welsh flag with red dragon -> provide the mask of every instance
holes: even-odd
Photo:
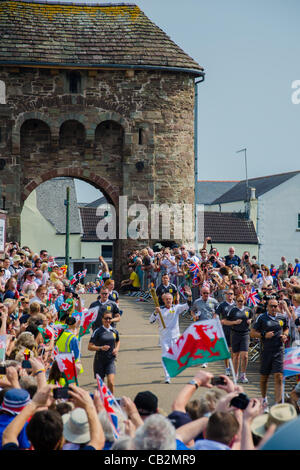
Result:
[[[85,309],[82,313],[80,328],[78,338],[79,336],[79,339],[86,334],[88,334],[92,325],[92,324],[96,319],[98,315],[98,310],[99,310],[98,306],[90,309]]]
[[[59,369],[62,373],[66,380],[68,384],[72,383],[76,383],[77,385],[77,376],[76,372],[75,361],[73,353],[61,353],[57,355],[56,354],[55,359],[56,361]]]
[[[188,367],[194,366],[205,363],[227,359],[231,357],[223,331],[222,326],[218,318],[210,320],[195,322],[188,327],[173,346],[163,355],[162,359],[170,377],[175,377]]]

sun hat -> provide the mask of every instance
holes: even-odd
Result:
[[[86,443],[90,441],[90,435],[88,419],[86,412],[80,408],[76,408],[70,412],[63,415],[62,417],[64,425],[64,429],[63,433],[66,440],[72,443],[78,444],[82,444]]]
[[[279,428],[264,444],[260,449],[261,451],[268,450],[299,450],[299,441],[300,421],[299,417],[288,422]]]
[[[4,395],[3,401],[0,407],[0,411],[6,411],[10,413],[15,415],[21,412],[21,411],[30,401],[30,395],[27,390],[14,388],[7,391]]]
[[[15,255],[13,258],[13,262],[15,262],[20,261],[18,262],[22,261],[22,259],[19,255]]]
[[[271,424],[275,424],[279,426],[283,425],[292,420],[296,419],[298,415],[294,406],[288,403],[281,403],[283,404],[278,404],[271,407],[269,412],[258,416],[254,418],[251,424],[251,430],[253,434],[258,436],[262,438]]]

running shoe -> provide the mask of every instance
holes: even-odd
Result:
[[[269,409],[268,398],[266,397],[265,398],[264,397],[262,402],[263,412],[265,413],[269,413]]]
[[[249,382],[245,374],[241,374],[238,381],[241,383],[245,384]]]
[[[230,367],[228,368],[226,368],[225,371],[225,375],[227,376],[231,376],[231,371]]]

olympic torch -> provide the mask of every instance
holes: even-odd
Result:
[[[155,307],[160,307],[158,298],[156,292],[155,288],[152,286],[150,290],[151,295],[154,301]],[[159,312],[158,312],[160,317],[161,323],[164,329],[166,326],[160,310],[159,308]]]

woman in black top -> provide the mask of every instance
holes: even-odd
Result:
[[[245,305],[245,299],[243,295],[238,295],[236,299],[236,306],[231,309],[226,319],[223,320],[223,323],[231,327],[231,341],[233,366],[235,371],[236,376],[238,376],[239,368],[240,366],[241,372],[238,382],[244,383],[248,383],[248,380],[246,376],[246,372],[248,361],[248,352],[250,339],[250,335],[249,335],[251,319],[253,314],[250,308]]]
[[[103,381],[106,375],[107,377],[107,385],[113,395],[114,393],[114,379],[116,371],[115,362],[117,355],[119,351],[120,343],[118,331],[110,326],[113,319],[111,311],[105,311],[102,317],[102,325],[95,330],[88,345],[88,350],[96,352],[93,365],[94,371],[94,375],[98,374]]]

